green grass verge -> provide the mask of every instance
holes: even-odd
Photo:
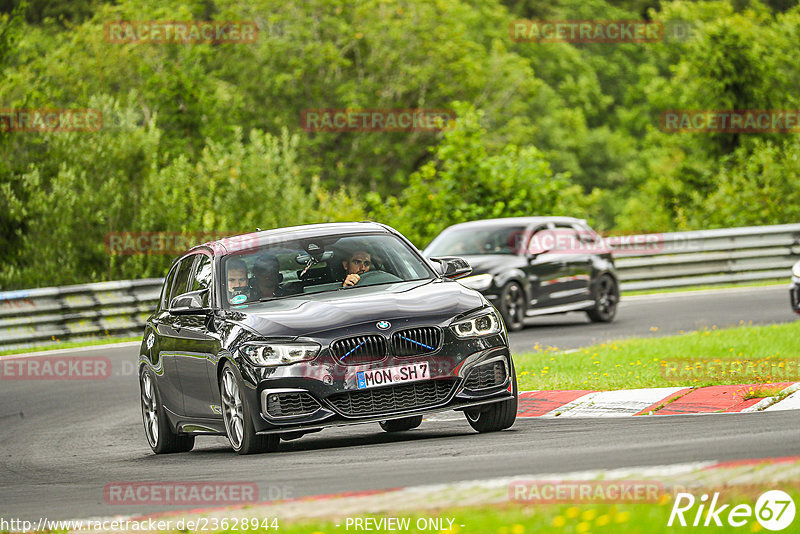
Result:
[[[658,338],[635,338],[588,347],[569,353],[560,353],[549,348],[541,348],[535,352],[514,356],[520,390],[598,389],[603,390],[680,386],[701,386],[725,384],[746,384],[755,382],[752,376],[739,376],[729,373],[713,376],[679,380],[667,377],[665,362],[677,359],[701,359],[714,361],[771,360],[800,357],[800,320],[792,323],[763,326],[743,326],[727,329],[715,328]]]
[[[519,534],[548,533],[556,534],[623,533],[655,534],[681,531],[696,532],[692,526],[682,527],[675,523],[671,528],[667,525],[674,501],[672,495],[666,494],[656,503],[618,504],[601,503],[576,505],[570,504],[511,504],[475,507],[466,507],[427,511],[423,513],[404,513],[357,515],[352,517],[381,519],[386,517],[409,520],[409,528],[393,532],[453,534]],[[766,532],[751,514],[744,526],[736,528],[727,524],[727,514],[735,505],[744,504],[754,509],[758,497],[761,492],[774,489],[783,489],[797,502],[800,494],[794,485],[780,485],[783,487],[768,487],[740,489],[734,486],[721,488],[717,508],[723,504],[730,504],[719,516],[723,527],[699,527],[698,530],[708,530],[712,532]],[[322,521],[287,523],[280,523],[280,529],[257,530],[252,532],[267,534],[278,532],[282,534],[334,534],[358,531],[351,525],[348,529],[344,518],[334,521]],[[451,528],[440,529],[418,528],[417,520],[421,520],[420,528],[426,520],[444,518],[444,524],[448,525],[447,518],[454,520]],[[693,522],[698,504],[684,514],[689,526]],[[375,529],[374,532],[392,532],[384,529]],[[700,491],[694,491],[699,502]],[[700,523],[705,520],[705,509]]]
[[[627,291],[622,292],[622,296],[648,295],[666,293],[673,293],[694,291],[714,289],[725,289],[753,287],[776,286],[788,285],[792,278],[788,276],[786,278],[740,283],[714,284],[691,286],[675,288]]]
[[[70,342],[60,342],[44,345],[31,347],[23,349],[9,350],[0,351],[0,356],[10,355],[34,352],[50,350],[64,349],[96,345],[103,345],[124,342],[139,341],[143,340],[141,336],[130,336],[128,337],[111,337],[93,340]]]

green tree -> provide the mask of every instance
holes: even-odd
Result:
[[[554,174],[540,151],[534,147],[509,145],[496,153],[490,153],[485,144],[486,130],[481,126],[482,114],[467,105],[457,103],[458,119],[452,130],[447,131],[441,143],[432,149],[433,158],[410,177],[409,185],[398,198],[376,207],[376,199],[372,198],[374,215],[394,221],[396,226],[418,246],[423,247],[444,228],[458,222],[488,218],[534,215],[584,215],[591,199],[583,194],[579,186],[571,184],[566,174]]]

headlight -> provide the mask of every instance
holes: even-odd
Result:
[[[800,262],[798,262],[793,266],[792,271],[792,275],[795,277],[800,278]]]
[[[492,311],[467,320],[460,321],[450,326],[458,338],[468,338],[495,334],[501,331],[501,322],[494,312]]]
[[[313,343],[261,343],[254,342],[244,344],[240,349],[241,353],[254,364],[258,366],[272,366],[289,364],[301,361],[310,360],[315,358],[320,349],[320,345]]]
[[[460,283],[466,287],[476,290],[481,291],[485,290],[490,287],[494,277],[490,274],[479,274],[481,275],[470,276],[456,280]]]

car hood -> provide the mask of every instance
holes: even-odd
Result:
[[[524,258],[520,256],[509,254],[503,254],[501,255],[474,255],[460,256],[466,259],[472,268],[472,274],[475,275],[487,273],[495,274],[501,271],[524,266],[526,262]]]
[[[232,310],[229,315],[231,319],[238,322],[264,336],[312,336],[316,333],[337,329],[342,330],[377,321],[389,321],[397,324],[416,319],[424,319],[430,324],[438,324],[449,321],[452,317],[486,305],[485,299],[478,293],[450,280],[427,280],[349,288],[343,290],[285,298],[251,305],[244,309]]]

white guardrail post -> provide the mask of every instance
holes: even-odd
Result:
[[[711,284],[730,283],[775,279],[790,279],[791,266],[800,259],[800,224],[782,225],[612,237],[607,239],[613,248],[623,291],[662,289]],[[0,350],[16,349],[65,341],[76,341],[113,336],[140,335],[146,318],[156,306],[163,279],[144,279],[0,292]]]

